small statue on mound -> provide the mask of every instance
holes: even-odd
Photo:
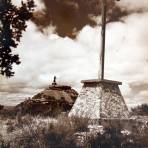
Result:
[[[42,91],[37,94],[31,98],[23,102],[18,105],[17,104],[17,108],[21,108],[22,112],[25,113],[37,114],[50,115],[56,114],[58,111],[58,113],[70,111],[78,95],[77,91],[71,88],[71,86],[63,85],[61,85],[57,84],[56,79],[57,79],[55,75],[52,84],[50,85]]]
[[[52,85],[54,86],[57,85],[56,80],[57,79],[55,75],[54,78]]]

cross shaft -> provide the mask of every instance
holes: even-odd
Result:
[[[101,77],[100,74],[98,78],[102,80],[104,80],[104,74],[105,60],[105,46],[106,40],[105,42],[106,34],[106,21],[107,7],[107,0],[102,0],[102,22],[101,37],[101,53],[100,58],[101,72]],[[121,0],[117,0],[115,1],[119,1]]]

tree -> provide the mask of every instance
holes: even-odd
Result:
[[[132,116],[133,115],[146,116],[148,116],[148,104],[144,104],[137,106],[131,109]]]
[[[6,76],[6,77],[10,77],[14,75],[13,68],[13,64],[20,64],[19,54],[14,54],[14,49],[17,47],[21,37],[22,37],[22,32],[25,31],[26,27],[27,27],[26,22],[28,20],[32,17],[32,13],[34,9],[35,5],[33,0],[27,0],[27,2],[26,3],[22,2],[20,7],[15,6],[11,1],[12,0],[0,0],[0,74]]]

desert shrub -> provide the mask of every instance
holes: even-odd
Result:
[[[134,115],[147,116],[148,116],[148,104],[144,104],[137,106],[131,109],[131,114]]]
[[[6,124],[8,128],[7,131],[9,136],[10,136],[7,142],[2,139],[0,143],[2,148],[8,147],[13,148],[75,148],[79,147],[88,148],[148,148],[148,124],[144,124],[139,126],[139,124],[135,124],[135,126],[128,132],[123,132],[125,128],[120,125],[121,121],[117,124],[117,120],[115,125],[114,121],[109,121],[108,125],[104,126],[104,130],[100,133],[98,132],[92,133],[88,130],[88,126],[90,123],[88,119],[74,118],[68,118],[67,115],[61,115],[56,118],[58,119],[51,122],[45,118],[45,120],[40,117],[33,117],[29,115],[23,117],[19,116],[14,120],[7,120]],[[79,135],[82,135],[82,139],[84,139],[84,144],[82,140],[82,145],[78,143],[77,139]],[[131,122],[127,123],[131,125]]]
[[[8,120],[6,124],[7,126],[7,132],[8,134],[14,131],[15,130],[15,126],[13,124],[12,120]]]
[[[21,127],[25,125],[35,124],[35,123],[34,119],[38,117],[34,117],[28,114],[24,116],[21,116],[21,114],[17,114],[16,119],[16,126]]]
[[[104,133],[102,134],[98,133],[97,135],[90,137],[87,140],[87,146],[88,144],[90,148],[147,148],[148,146],[148,140],[147,142],[148,136],[148,127],[146,126],[143,131],[142,133],[136,133],[138,134],[133,133],[129,134],[123,134],[121,128],[109,127],[104,129]]]
[[[65,129],[63,129],[59,131],[55,129],[57,127],[55,127],[51,130],[49,131],[51,132],[45,132],[44,137],[45,145],[48,147],[54,147],[63,148],[61,147],[66,148],[74,148],[76,147],[75,140],[73,135],[75,134],[70,132],[72,131],[68,132],[63,130]]]
[[[0,135],[0,148],[10,148],[10,143],[5,141],[2,135]]]
[[[28,115],[24,116],[17,115],[16,118],[17,119],[7,119],[6,123],[7,127],[7,133],[10,133],[16,131],[20,129],[22,130],[25,126],[36,125],[36,124],[32,116]]]
[[[15,109],[2,109],[4,110],[0,110],[0,117],[3,119],[9,118],[10,120],[10,118],[13,119],[16,117],[17,113]]]
[[[74,136],[73,136],[75,132],[74,128],[72,126],[71,122],[67,117],[63,116],[58,117],[58,118],[57,122],[52,123],[44,122],[41,121],[37,123],[35,119],[34,121],[33,118],[29,116],[24,116],[26,117],[19,117],[19,121],[18,119],[14,121],[8,122],[7,125],[10,128],[6,129],[11,132],[12,132],[13,136],[10,140],[10,144],[11,148],[56,148],[56,147],[63,148],[72,148],[76,147]],[[12,130],[12,131],[10,130],[11,128]]]
[[[48,132],[45,133],[45,137],[47,145],[51,145],[51,147],[55,145],[58,147],[63,147],[61,146],[69,147],[73,147],[75,146],[74,137],[75,129],[74,129],[70,119],[63,115],[62,115],[58,117],[57,121],[58,122],[54,124],[50,124],[50,126]]]
[[[71,122],[73,126],[73,128],[74,128],[76,132],[87,132],[88,131],[89,119],[87,118],[83,118],[73,117],[72,119],[71,117]]]

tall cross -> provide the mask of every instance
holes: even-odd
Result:
[[[101,39],[101,53],[100,57],[101,71],[101,76],[99,76],[99,79],[103,80],[104,78],[104,71],[105,57],[105,44],[106,30],[106,21],[107,7],[107,0],[102,0],[102,24]],[[121,0],[117,0],[115,1],[119,1]]]

